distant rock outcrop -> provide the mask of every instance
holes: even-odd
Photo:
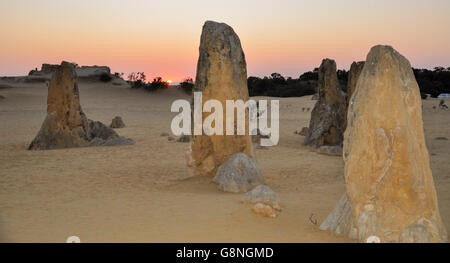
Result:
[[[44,64],[46,63],[42,64],[41,68],[40,73],[44,74],[48,74],[52,73],[58,69],[60,65],[56,64]],[[37,73],[40,71],[36,71],[33,73]]]
[[[247,75],[245,58],[239,38],[230,26],[223,23],[219,23],[211,21],[207,21],[204,25],[201,37],[195,87],[193,92],[202,92],[203,101],[214,99],[220,101],[222,105],[226,105],[226,100],[239,100],[248,101]],[[236,135],[232,136],[218,135],[206,136],[208,135],[194,135],[192,139],[191,151],[194,169],[197,174],[213,176],[216,172],[218,167],[227,161],[232,156],[236,153],[242,152],[251,157],[254,156],[251,139],[246,130],[246,135]],[[204,120],[211,113],[203,113]],[[225,117],[223,127],[226,128],[226,119]],[[248,123],[248,115],[246,120]]]
[[[343,92],[340,89],[336,71],[336,64],[334,60],[328,59],[324,59],[321,64],[319,70],[318,90],[319,98],[314,107],[311,113],[311,118],[308,133],[303,144],[317,148],[323,145],[333,146],[342,145],[346,111],[346,105]]]
[[[363,70],[357,83],[356,89],[351,99],[348,117],[348,126],[345,134],[344,151],[346,191],[335,209],[323,223],[320,229],[330,229],[337,234],[343,234],[363,242],[374,238],[384,242],[447,242],[447,232],[441,221],[437,198],[424,137],[421,103],[419,88],[408,60],[390,46],[374,46],[369,53]]]
[[[260,168],[254,159],[249,157],[244,153],[238,153],[233,155],[229,160],[220,166],[215,177],[214,176],[213,182],[217,183],[220,190],[227,192],[232,192],[236,193],[241,192],[246,192],[254,187],[264,183]]]
[[[77,64],[71,63],[74,67],[76,73],[79,80],[99,81],[103,75],[109,76],[114,83],[120,83],[121,79],[123,81],[120,77],[111,74],[110,68],[106,66],[83,66],[79,67]],[[56,64],[42,64],[40,71],[36,69],[30,71],[26,80],[26,81],[31,82],[50,80],[52,75],[60,66]]]
[[[51,79],[48,90],[47,107],[47,115],[37,135],[30,145],[29,149],[37,150],[42,149],[52,149],[101,145],[135,144],[133,140],[119,136],[114,130],[99,122],[90,120],[86,116],[82,110],[80,103],[77,77],[73,65],[67,62],[63,62],[55,71]]]

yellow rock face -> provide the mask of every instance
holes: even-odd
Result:
[[[197,67],[196,84],[195,82],[194,92],[202,92],[202,97],[203,103],[208,100],[213,99],[217,100],[221,102],[225,111],[226,100],[239,100],[248,101],[247,75],[245,57],[240,42],[239,38],[235,33],[232,28],[225,24],[207,21],[203,27],[199,52],[199,58]],[[211,176],[215,175],[218,167],[229,159],[235,153],[242,152],[246,154],[250,157],[254,157],[251,139],[248,133],[248,114],[246,117],[246,135],[215,135],[211,136],[203,135],[199,135],[193,136],[192,147],[193,166],[198,174]],[[224,116],[223,128],[226,128],[226,117]],[[203,113],[203,121],[210,113]]]
[[[253,206],[252,211],[256,214],[263,217],[274,218],[278,217],[277,216],[277,214],[275,210],[269,205],[267,205],[262,203],[258,203]]]
[[[357,84],[355,92],[350,101],[348,116],[348,125],[344,138],[344,152],[346,189],[351,208],[353,230],[359,240],[364,242],[369,236],[378,236],[382,242],[442,242],[447,240],[447,233],[441,222],[433,179],[429,163],[429,157],[424,138],[420,95],[419,88],[408,60],[390,46],[376,46],[371,49]]]

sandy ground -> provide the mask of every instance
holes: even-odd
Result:
[[[277,219],[260,218],[251,212],[251,207],[240,202],[244,195],[219,192],[209,178],[191,177],[186,168],[184,153],[190,146],[185,143],[169,142],[166,137],[159,136],[163,132],[170,132],[171,117],[170,106],[175,99],[188,97],[175,90],[152,93],[104,84],[81,84],[80,89],[82,107],[89,118],[109,124],[115,115],[121,115],[128,127],[117,130],[120,134],[135,139],[136,146],[81,148],[44,151],[27,151],[27,147],[38,131],[45,116],[47,89],[43,84],[29,84],[23,87],[0,89],[0,94],[6,98],[0,100],[0,242],[65,242],[67,237],[74,235],[79,236],[82,242],[351,242],[347,238],[335,236],[328,232],[318,230],[319,225],[333,208],[344,191],[343,162],[341,158],[316,154],[302,145],[303,137],[293,134],[294,130],[308,125],[310,112],[302,112],[303,107],[314,107],[310,96],[299,98],[285,98],[280,100],[280,142],[278,146],[267,149],[256,149],[256,155],[266,181],[279,195],[283,210]],[[439,200],[440,212],[445,225],[450,231],[450,141],[434,140],[439,136],[450,138],[450,111],[441,111],[431,108],[439,103],[437,99],[424,100],[424,128]]]

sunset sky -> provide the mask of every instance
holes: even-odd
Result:
[[[339,68],[348,69],[351,62],[364,59],[371,46],[378,44],[389,44],[408,58],[414,67],[450,66],[450,0],[369,0],[365,1],[349,0],[345,1],[325,0],[312,1],[290,0],[237,0],[218,1],[210,0],[166,0],[162,1],[138,0],[1,0],[0,5],[0,76],[11,75],[24,75],[44,63],[59,63],[63,60],[75,62],[81,65],[108,65],[113,72],[145,71],[148,77],[160,76],[177,81],[187,77],[195,77],[198,49],[202,25],[207,20],[224,22],[232,26],[240,38],[246,56],[249,76],[263,76],[275,72],[296,78],[302,73],[318,66],[323,58],[327,57],[335,59]]]

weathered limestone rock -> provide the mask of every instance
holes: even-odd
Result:
[[[47,115],[37,135],[28,148],[33,150],[44,149],[53,149],[99,145],[135,144],[133,140],[124,138],[118,135],[114,130],[99,122],[89,120],[83,112],[80,103],[77,77],[73,65],[67,62],[62,62],[61,66],[57,68],[52,76],[48,90],[47,109]]]
[[[220,190],[227,192],[232,192],[236,193],[241,192],[246,192],[258,185],[264,184],[264,180],[261,174],[261,170],[255,160],[251,158],[244,153],[238,153],[233,155],[229,160],[220,166],[215,177],[213,178],[213,182],[217,183]]]
[[[335,208],[322,223],[319,228],[321,230],[328,230],[328,229],[337,235],[348,235],[352,239],[357,239],[356,230],[353,226],[352,214],[351,210],[351,206],[348,200],[347,194],[344,194],[339,201]]]
[[[177,142],[181,142],[185,143],[190,142],[190,136],[188,135],[184,135],[180,136],[177,140]]]
[[[279,204],[279,200],[277,195],[269,186],[262,184],[257,186],[245,194],[244,200],[243,201],[247,203],[254,203],[252,204],[262,203],[270,206],[276,210],[281,210],[281,208]]]
[[[196,80],[194,92],[202,92],[203,103],[207,100],[214,99],[221,102],[225,111],[226,100],[239,100],[248,101],[247,74],[245,57],[238,37],[231,27],[223,23],[208,21],[203,26],[199,51]],[[218,135],[209,136],[205,135],[194,135],[192,139],[192,155],[194,162],[193,166],[197,174],[212,176],[215,174],[219,166],[226,162],[235,153],[242,152],[250,157],[254,156],[251,139],[248,133],[248,116],[246,116],[246,135],[236,135],[232,136]],[[203,113],[203,119],[210,115],[210,113]],[[226,117],[224,117],[223,127],[226,128]]]
[[[348,73],[347,92],[347,99],[346,103],[347,111],[348,113],[348,109],[350,102],[351,97],[356,89],[356,85],[365,63],[364,61],[359,61],[361,62],[353,62]],[[346,114],[345,116],[345,121],[344,128],[346,128],[347,124]]]
[[[353,62],[348,73],[347,92],[347,106],[349,105],[351,97],[353,94],[355,90],[358,79],[361,73],[365,63],[364,61],[359,61],[361,62]]]
[[[309,128],[307,127],[303,127],[300,131],[298,130],[297,130],[293,133],[303,136],[307,136]]]
[[[277,214],[275,210],[272,206],[261,203],[258,203],[253,206],[252,211],[256,214],[263,217],[274,218],[278,215]]]
[[[335,210],[322,225],[321,229],[330,229],[338,234],[345,234],[364,242],[371,236],[376,236],[383,242],[447,242],[447,232],[441,221],[434,184],[424,137],[420,93],[409,61],[389,46],[374,46],[369,53],[354,94],[351,99],[348,117],[348,125],[345,135],[343,158],[345,162],[346,194],[341,200]]]
[[[319,98],[315,105],[315,106],[311,113],[311,118],[308,133],[303,144],[309,145],[315,148],[325,145],[333,146],[342,144],[345,120],[346,110],[344,95],[339,86],[336,71],[336,64],[334,60],[324,59],[319,69],[319,73],[318,88]]]
[[[74,64],[73,65],[78,79],[96,81],[98,81],[100,77],[104,74],[110,76],[116,80],[124,80],[119,77],[112,75],[109,67],[105,66],[83,66],[79,67],[78,65]],[[31,80],[46,80],[50,79],[53,73],[58,69],[60,65],[54,64],[42,64],[41,70],[34,69],[29,72],[28,79]]]
[[[343,150],[341,146],[333,146],[323,145],[325,146],[320,146],[320,147],[316,149],[316,153],[333,156],[342,156]]]
[[[110,125],[111,128],[124,128],[125,126],[125,125],[121,117],[120,116],[116,116],[116,117],[112,119],[112,121]]]

